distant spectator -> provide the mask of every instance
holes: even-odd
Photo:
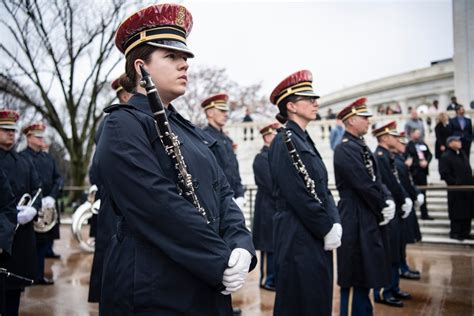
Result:
[[[455,110],[455,106],[458,105],[456,96],[452,96],[454,97],[451,97],[451,103],[447,106],[447,110]]]
[[[405,129],[404,129],[407,136],[411,137],[412,131],[416,129],[420,130],[421,136],[421,140],[423,140],[425,135],[423,122],[421,118],[418,117],[418,114],[416,108],[412,108],[410,112],[410,118],[405,124]]]
[[[428,132],[431,133],[432,133],[432,116],[434,116],[438,114],[438,107],[439,103],[438,100],[434,100],[432,104],[429,108],[428,111],[428,115],[429,115],[426,119],[426,123],[428,127]]]
[[[327,116],[326,119],[334,119],[336,118],[336,114],[333,113],[331,108],[329,108],[327,112]]]
[[[385,113],[385,109],[384,104],[383,106],[382,104],[378,106],[377,111],[378,115],[384,115]]]
[[[456,116],[449,120],[449,127],[450,135],[456,136],[460,136],[461,141],[462,145],[462,149],[465,153],[468,159],[470,158],[470,152],[471,144],[473,139],[472,128],[472,122],[470,118],[465,117],[465,111],[464,106],[458,104],[455,108]]]
[[[249,108],[246,108],[246,113],[243,119],[243,122],[253,122],[253,120],[250,114],[250,112]],[[253,127],[251,127],[249,128],[250,132],[250,140],[253,140],[254,138],[253,131],[254,133]],[[248,140],[247,139],[247,127],[244,127],[244,141]]]
[[[473,109],[474,109],[474,100],[470,102],[470,108]]]
[[[469,160],[461,149],[462,144],[459,136],[450,136],[447,140],[447,150],[443,154],[439,162],[439,170],[441,178],[446,181],[447,185],[474,185],[474,180],[472,174],[472,170],[469,163]],[[459,240],[468,239],[473,239],[470,234],[471,228],[471,221],[474,215],[474,194],[470,191],[448,191],[448,211],[451,227],[450,234],[450,238]]]
[[[386,110],[386,113],[384,114],[389,115],[394,115],[395,113],[393,110],[389,105]]]
[[[432,158],[432,155],[426,143],[422,140],[421,135],[421,130],[414,128],[411,132],[411,141],[407,144],[406,151],[407,160],[411,159],[412,160],[410,168],[410,172],[412,176],[413,180],[416,185],[427,185],[427,179],[429,172],[429,164]],[[428,220],[434,219],[428,215],[427,202],[420,206],[421,214],[421,218]],[[426,197],[426,190],[421,190],[421,191]]]
[[[437,119],[437,123],[435,127],[436,142],[435,143],[435,155],[436,159],[440,159],[441,156],[444,151],[445,153],[446,147],[446,141],[448,136],[450,136],[450,132],[448,127],[449,121],[449,117],[447,113],[446,112],[442,112],[438,114]]]
[[[428,112],[429,114],[433,115],[437,115],[439,112],[439,104],[438,100],[434,100],[431,106],[429,107]]]
[[[330,135],[330,145],[332,150],[334,151],[335,148],[341,141],[345,131],[345,129],[344,125],[340,119],[336,120],[336,124],[335,127],[331,130]]]

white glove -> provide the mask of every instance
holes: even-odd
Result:
[[[235,201],[235,202],[242,211],[244,210],[244,206],[246,202],[245,198],[242,196],[243,197],[239,197],[233,200]]]
[[[0,254],[3,253],[3,249],[1,247],[0,250]]]
[[[405,198],[405,203],[401,206],[402,212],[403,210],[402,218],[404,219],[408,217],[412,210],[413,204],[412,200],[409,198]]]
[[[381,226],[386,225],[394,218],[396,209],[394,201],[390,200],[386,200],[387,207],[383,208],[381,212],[384,217],[384,220],[380,223],[378,224]]]
[[[27,223],[31,221],[36,215],[37,213],[36,209],[30,206],[17,206],[18,213],[17,216],[17,222],[22,225]]]
[[[45,196],[47,197],[42,198],[42,206],[46,208],[54,208],[55,206],[55,199],[50,196]]]
[[[417,198],[415,202],[415,206],[418,207],[422,206],[424,204],[425,200],[425,196],[421,193],[417,195]]]
[[[243,286],[248,273],[251,262],[252,256],[246,249],[240,248],[235,248],[231,253],[228,263],[228,268],[224,271],[222,284],[227,288],[220,293],[228,295],[238,290]]]
[[[330,231],[324,237],[324,250],[329,251],[333,250],[337,248],[341,245],[342,230],[342,226],[338,223],[334,223]]]

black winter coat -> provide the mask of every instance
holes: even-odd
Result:
[[[392,195],[396,205],[396,213],[394,218],[388,223],[387,227],[389,236],[390,246],[391,262],[396,263],[400,262],[401,249],[402,245],[401,232],[401,213],[402,215],[401,207],[405,202],[405,198],[409,197],[408,195],[402,186],[396,168],[393,154],[388,150],[383,147],[378,146],[375,153],[377,164],[380,169],[381,178],[383,182]]]
[[[192,204],[179,194],[175,167],[164,149],[154,124],[154,119],[149,108],[147,97],[136,93],[129,101],[130,106],[117,106],[110,108],[94,156],[99,172],[99,180],[110,200],[115,213],[120,216],[117,233],[112,239],[105,254],[100,309],[101,315],[232,315],[231,297],[221,294],[223,273],[227,266],[231,251],[236,248],[246,248],[253,256],[251,269],[255,268],[256,260],[254,247],[242,213],[232,199],[233,193],[223,172],[210,149],[215,143],[209,141],[204,132],[183,118],[170,106],[166,111],[171,128],[180,140],[180,147],[199,200],[208,213],[211,223],[207,224],[205,219]]]
[[[269,158],[273,187],[272,193],[276,201],[277,212],[274,218],[274,258],[277,283],[274,315],[331,315],[332,305],[333,273],[333,252],[324,250],[324,237],[331,229],[334,223],[340,223],[339,215],[331,193],[328,187],[328,177],[326,168],[310,136],[292,121],[287,121],[286,128],[292,132],[292,139],[299,154],[311,178],[315,181],[316,191],[323,204],[318,203],[308,191],[303,180],[299,176],[294,166],[283,139],[283,131],[279,131],[270,147]]]
[[[379,222],[383,219],[381,210],[387,206],[385,201],[391,198],[381,181],[375,159],[363,139],[355,136],[346,131],[341,142],[336,148],[334,154],[334,167],[336,184],[340,197],[338,208],[340,213],[343,230],[342,245],[337,249],[338,269],[338,284],[342,287],[351,287],[355,286],[367,288],[382,287],[390,283],[390,274],[388,268],[390,263],[387,246],[387,231],[385,226],[379,226]],[[372,164],[372,171],[366,164]]]
[[[209,125],[203,129],[211,138],[217,141],[216,145],[212,147],[212,151],[213,151],[216,157],[218,163],[224,172],[231,188],[233,190],[235,198],[244,196],[244,190],[241,179],[239,171],[239,167],[236,155],[233,148],[233,143],[232,139],[221,131],[218,130],[211,125]]]
[[[468,159],[463,151],[456,152],[449,148],[441,157],[439,164],[439,171],[442,179],[449,185],[473,185],[474,181],[471,168]],[[450,220],[467,220],[474,217],[474,191],[448,191],[448,211]]]
[[[24,194],[28,193],[32,198],[40,187],[40,181],[37,173],[34,167],[30,161],[12,150],[7,151],[0,149],[0,169],[4,171],[9,181],[13,193],[15,197],[15,205],[17,205]],[[36,279],[37,273],[37,262],[36,239],[33,227],[33,221],[23,225],[19,225],[15,233],[12,245],[12,251],[7,263],[6,267],[8,271],[30,279]],[[25,283],[14,278],[7,278],[6,285],[6,289],[21,289],[25,287]],[[32,206],[38,211],[41,207],[41,201],[42,195],[40,194]]]
[[[34,166],[38,174],[41,184],[43,197],[50,196],[56,200],[64,183],[63,179],[59,173],[53,157],[49,154],[41,151],[37,152],[28,147],[19,154],[30,160]],[[56,211],[58,216],[58,222],[50,231],[43,233],[36,233],[37,242],[45,242],[60,238],[60,216],[59,211],[56,207]]]
[[[259,154],[255,158],[253,165],[253,167],[255,182],[258,188],[255,200],[255,206],[253,227],[252,232],[254,245],[256,249],[266,252],[273,252],[274,248],[273,243],[273,217],[276,212],[276,208],[275,201],[272,196],[272,180],[268,158],[269,147],[264,146]]]

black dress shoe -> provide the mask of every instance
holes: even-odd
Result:
[[[275,285],[271,284],[263,284],[265,285],[260,285],[260,288],[270,291],[276,291]]]
[[[55,282],[51,279],[49,279],[45,277],[41,278],[43,279],[39,279],[34,282],[34,284],[39,285],[53,285],[54,283]]]
[[[393,296],[398,299],[402,299],[407,300],[412,298],[412,297],[409,293],[402,291],[397,292],[399,293],[394,293]]]
[[[463,241],[464,239],[463,237],[457,234],[450,234],[450,238],[453,239],[455,239],[459,241]]]
[[[46,254],[45,258],[47,258],[60,259],[61,257],[61,256],[55,253],[48,253],[50,254]]]
[[[242,310],[238,307],[233,307],[233,315],[240,315],[242,314]]]
[[[393,297],[391,297],[391,298],[375,300],[375,302],[383,304],[390,306],[397,307],[402,307],[404,306],[403,302]]]
[[[400,274],[400,278],[412,280],[419,280],[420,278],[420,274],[414,273],[411,271],[405,271]]]

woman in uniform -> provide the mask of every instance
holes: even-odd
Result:
[[[311,72],[304,70],[290,75],[273,90],[269,101],[278,106],[279,112],[277,119],[282,123],[286,123],[273,140],[269,153],[269,158],[273,187],[272,193],[276,201],[276,213],[274,219],[274,236],[276,279],[276,295],[274,315],[331,315],[332,307],[333,267],[333,250],[340,246],[342,231],[338,211],[328,187],[328,174],[322,159],[306,129],[307,125],[316,118],[318,107],[317,96],[313,90]]]
[[[116,46],[126,56],[126,77],[121,80],[121,85],[133,94],[127,105],[113,106],[106,110],[109,114],[106,118],[94,159],[97,164],[99,180],[119,220],[116,234],[112,239],[105,255],[100,308],[101,315],[232,315],[230,294],[241,288],[248,272],[256,263],[255,251],[241,211],[232,199],[233,193],[210,148],[216,143],[205,136],[204,132],[182,117],[170,103],[185,92],[187,83],[188,58],[194,56],[185,43],[192,26],[192,16],[185,7],[175,4],[159,4],[147,7],[133,14],[122,23],[116,33]],[[144,88],[139,85],[142,73],[140,67],[149,74],[157,89],[167,117],[169,126],[180,142],[179,147],[192,180],[195,195],[205,211],[205,217],[183,193],[174,161],[177,151],[170,153],[163,147],[162,138],[170,135],[160,135]]]

